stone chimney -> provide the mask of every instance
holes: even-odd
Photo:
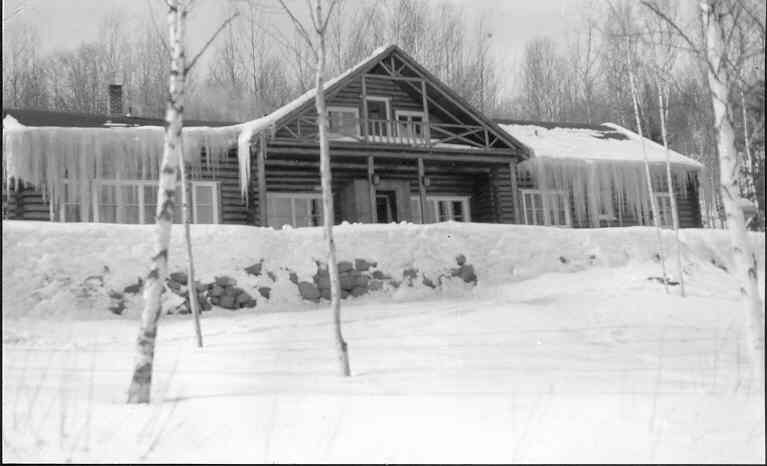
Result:
[[[123,93],[122,84],[110,84],[108,89],[109,99],[108,101],[109,105],[108,111],[110,116],[121,116],[123,113]]]

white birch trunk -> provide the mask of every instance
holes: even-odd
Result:
[[[168,20],[169,32],[169,45],[171,49],[171,67],[169,81],[169,98],[167,104],[165,138],[159,181],[155,234],[155,245],[151,268],[147,275],[143,289],[144,304],[137,344],[137,353],[134,371],[128,394],[128,403],[148,403],[150,398],[153,362],[158,320],[161,315],[161,295],[168,272],[168,254],[171,230],[176,201],[175,194],[179,164],[182,159],[181,142],[184,80],[183,75],[184,66],[183,31],[181,24],[186,13],[177,0],[169,0]]]
[[[653,220],[657,236],[662,273],[663,283],[665,292],[668,293],[668,287],[665,263],[665,257],[658,209],[656,200],[653,191],[651,173],[646,151],[638,103],[637,89],[635,84],[633,70],[631,69],[630,50],[629,52],[628,71],[633,105],[637,128],[637,132],[639,135],[642,148],[647,186],[650,199],[650,203]]]
[[[743,212],[737,203],[738,183],[737,175],[739,163],[735,146],[735,135],[732,123],[732,116],[728,98],[730,89],[728,71],[726,67],[724,42],[723,38],[725,33],[721,23],[723,12],[719,11],[715,2],[708,1],[701,4],[706,37],[706,55],[709,63],[708,80],[711,91],[720,171],[720,191],[730,237],[734,270],[734,274],[738,280],[746,316],[748,339],[747,344],[750,350],[753,373],[758,383],[764,386],[764,312],[759,294],[757,278],[757,261],[747,237]]]
[[[347,344],[344,339],[341,328],[340,284],[337,265],[336,250],[333,235],[334,211],[331,178],[329,145],[327,132],[328,116],[324,93],[324,75],[326,55],[325,33],[319,32],[319,47],[317,51],[316,84],[316,107],[318,115],[318,123],[320,148],[321,178],[323,206],[324,231],[328,246],[328,267],[331,289],[331,306],[333,310],[335,339],[341,372],[345,376],[350,376],[350,369]],[[316,8],[317,12],[317,18],[322,18],[321,0],[317,0]]]
[[[659,108],[662,136],[665,153],[666,172],[668,188],[672,213],[672,219],[676,245],[677,249],[676,257],[676,266],[678,271],[681,296],[686,296],[685,292],[684,273],[682,265],[682,247],[679,235],[679,222],[678,209],[675,194],[673,187],[673,181],[665,120],[665,114],[668,101],[664,99],[663,89],[659,82],[657,83],[659,102]]]

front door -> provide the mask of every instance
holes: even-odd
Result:
[[[378,223],[385,223],[398,222],[397,210],[396,193],[395,191],[376,191],[376,207]]]

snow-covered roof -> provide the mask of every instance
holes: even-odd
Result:
[[[604,123],[600,125],[547,123],[504,120],[499,120],[499,127],[529,147],[536,158],[568,160],[627,162],[643,162],[645,153],[650,163],[666,163],[666,152],[663,146],[647,138],[642,138],[637,134],[616,124]],[[699,169],[703,167],[701,163],[670,149],[668,150],[671,163]]]

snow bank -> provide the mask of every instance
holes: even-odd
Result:
[[[597,267],[622,267],[632,264],[645,264],[658,276],[661,269],[652,262],[657,250],[654,229],[647,227],[593,230],[446,222],[439,224],[342,225],[334,228],[339,260],[369,259],[378,262],[378,269],[400,280],[405,269],[416,268],[420,274],[413,287],[381,290],[355,300],[374,301],[379,299],[412,300],[440,293],[458,296],[495,294],[506,284],[554,273],[566,273]],[[147,272],[153,226],[3,221],[3,317],[64,315],[87,319],[115,317],[109,313],[109,290],[121,291]],[[272,287],[270,300],[260,299],[256,311],[323,307],[302,300],[295,285],[288,278],[292,270],[300,281],[311,281],[317,270],[316,261],[326,261],[326,250],[321,228],[275,229],[229,225],[192,225],[192,234],[199,280],[207,282],[222,274],[235,278],[240,286],[256,297],[258,286]],[[703,270],[716,274],[715,284],[701,285],[700,294],[727,293],[732,284],[725,269],[731,270],[726,231],[682,230],[685,274],[694,275]],[[459,280],[449,280],[438,291],[423,285],[421,277],[426,276],[433,280],[455,267],[457,254],[464,254],[479,278],[476,288]],[[170,271],[184,270],[184,256],[181,229],[174,225],[170,253]],[[259,276],[248,275],[243,269],[261,261],[264,271],[273,271],[275,282],[264,273]],[[761,261],[764,257],[764,234],[751,234]],[[129,301],[125,315],[136,316],[141,304],[138,296]],[[665,250],[672,250],[672,232],[665,232]],[[646,281],[647,271],[645,275],[632,277]]]

